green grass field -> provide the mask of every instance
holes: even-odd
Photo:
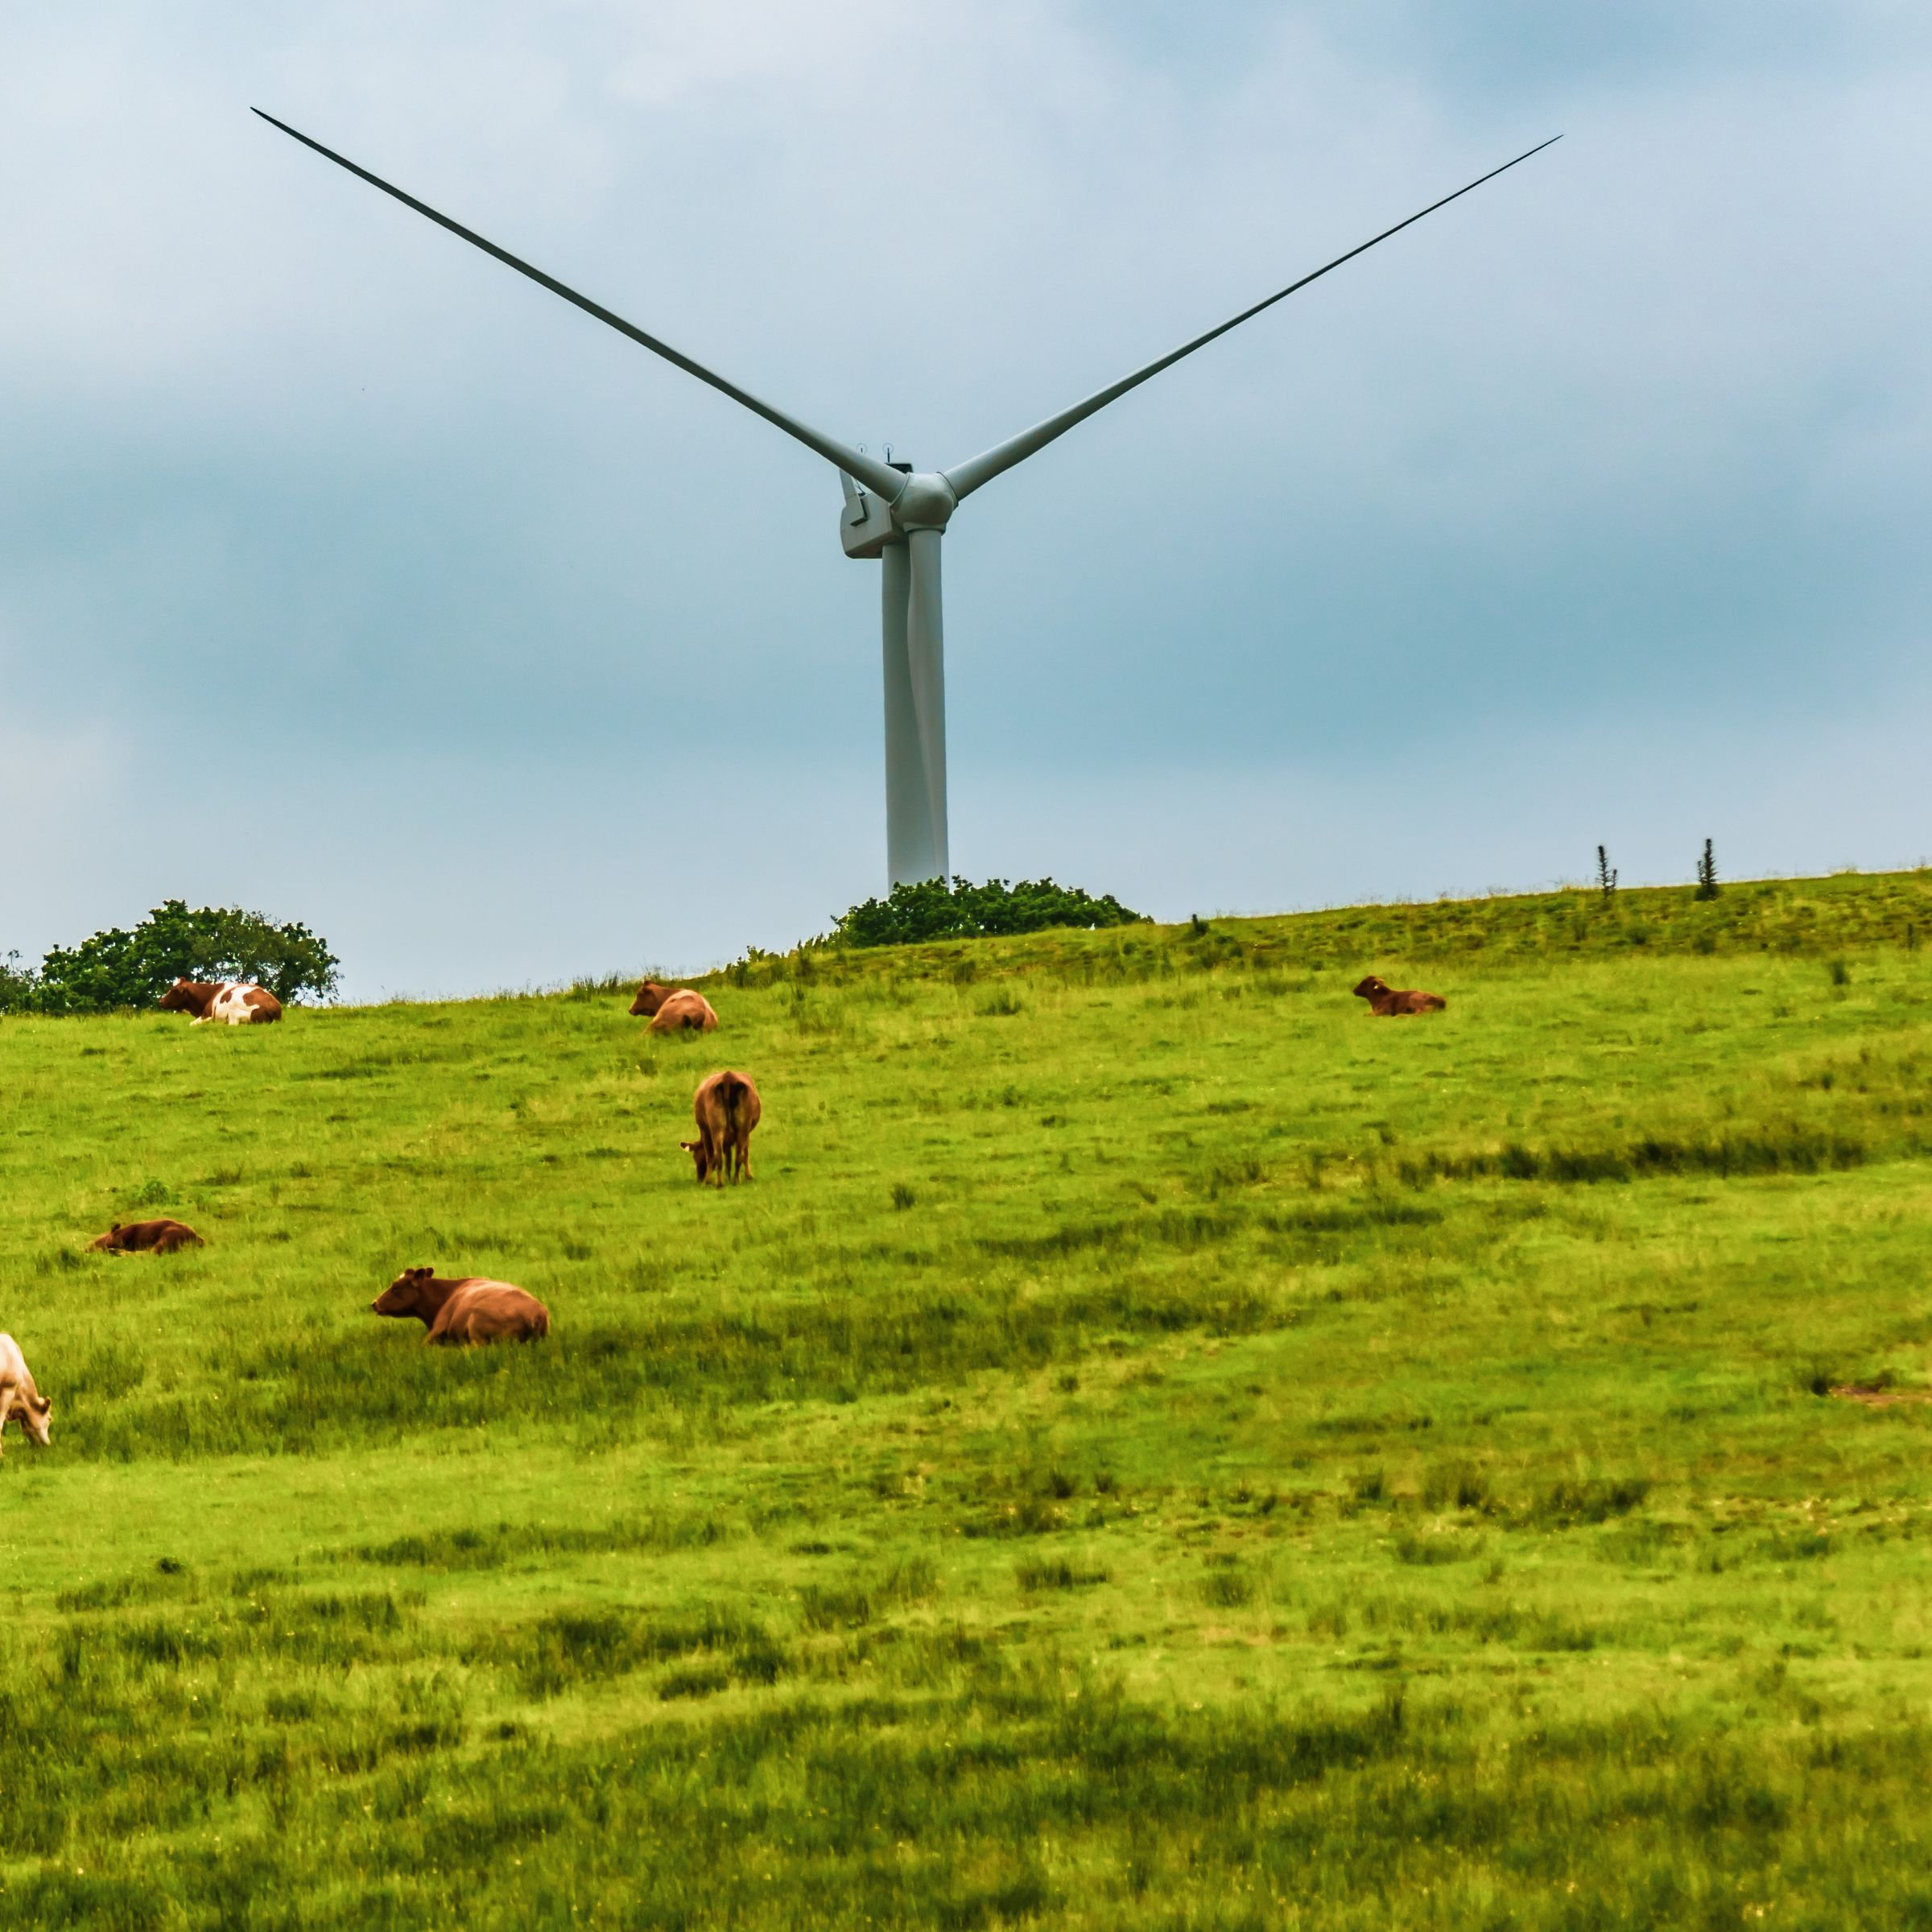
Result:
[[[8,1430],[0,1500],[0,1923],[30,1926],[1814,1927],[1932,1925],[1932,873],[1591,898],[1579,894],[749,961],[705,983],[724,1024],[710,1039],[651,1039],[613,993],[294,1013],[279,1029],[198,1030],[162,1016],[0,1022],[0,1315],[56,1406],[51,1451]],[[366,1304],[403,1265],[514,1279],[551,1305],[556,1332],[530,1348],[434,1352]],[[749,1187],[700,1191],[679,1147],[696,1080],[721,1063],[750,1071],[766,1100]],[[194,1223],[209,1245],[170,1259],[84,1254],[109,1220],[163,1212]],[[1449,996],[1435,1019],[1374,1021],[1348,989],[1366,969]]]

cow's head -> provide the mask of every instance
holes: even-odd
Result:
[[[702,1141],[681,1141],[679,1146],[692,1155],[696,1171],[696,1178],[700,1183],[705,1181],[711,1169],[704,1144]]]
[[[370,1305],[371,1310],[380,1315],[430,1319],[428,1303],[434,1270],[427,1266],[406,1269]]]
[[[629,1010],[632,1016],[650,1017],[655,1016],[671,989],[647,978],[641,985]]]
[[[1355,996],[1370,1001],[1387,994],[1390,990],[1384,981],[1377,976],[1372,975],[1364,978],[1352,990]]]
[[[36,1394],[30,1396],[23,1394],[15,1412],[31,1439],[41,1447],[48,1447],[52,1404],[50,1399]]]
[[[161,1009],[169,1011],[199,1011],[203,1005],[202,989],[195,983],[179,978],[159,999],[159,1005]]]

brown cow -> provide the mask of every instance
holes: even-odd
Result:
[[[1417,989],[1401,990],[1391,989],[1381,979],[1372,975],[1362,980],[1352,990],[1355,996],[1368,1001],[1372,1014],[1385,1017],[1410,1015],[1446,1009],[1447,1001],[1440,996]]]
[[[657,1034],[693,1030],[708,1032],[717,1029],[717,1015],[704,997],[693,990],[682,989],[667,993],[650,1020],[647,1030]]]
[[[162,1010],[190,1012],[196,1016],[192,1023],[197,1026],[217,1018],[230,1025],[278,1022],[283,1017],[283,1005],[267,989],[250,982],[199,982],[178,979],[158,1002]]]
[[[473,1345],[506,1338],[525,1341],[547,1336],[551,1319],[545,1306],[518,1286],[488,1278],[440,1278],[429,1266],[407,1269],[369,1306],[378,1315],[419,1318],[427,1327],[426,1344]]]
[[[18,1345],[10,1334],[0,1333],[0,1433],[9,1419],[18,1418],[31,1439],[42,1447],[48,1446],[52,1401],[40,1395]]]
[[[650,979],[646,979],[641,985],[629,1009],[632,1017],[649,1017],[655,1014],[673,989]]]
[[[88,1245],[90,1250],[118,1253],[146,1252],[171,1254],[187,1246],[205,1245],[204,1238],[187,1225],[174,1219],[161,1218],[125,1224],[118,1223]]]
[[[720,1187],[727,1179],[749,1178],[749,1137],[762,1117],[762,1104],[756,1088],[748,1076],[729,1068],[712,1073],[699,1084],[694,1097],[693,1111],[700,1136],[698,1141],[680,1141],[680,1146],[692,1154],[700,1184],[715,1173]]]

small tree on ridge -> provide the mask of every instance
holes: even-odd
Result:
[[[1696,871],[1696,886],[1694,898],[1699,900],[1711,900],[1719,896],[1719,888],[1714,859],[1713,841],[1708,836],[1704,842],[1703,852],[1698,861]]]

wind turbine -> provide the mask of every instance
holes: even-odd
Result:
[[[1555,136],[1471,182],[1193,339],[1038,424],[945,471],[915,472],[910,464],[881,461],[791,415],[308,136],[258,109],[252,111],[287,134],[746,407],[837,467],[844,496],[839,532],[848,557],[881,561],[888,869],[891,884],[949,877],[941,574],[941,540],[954,512],[968,496],[1162,370],[1385,240],[1552,145]]]

